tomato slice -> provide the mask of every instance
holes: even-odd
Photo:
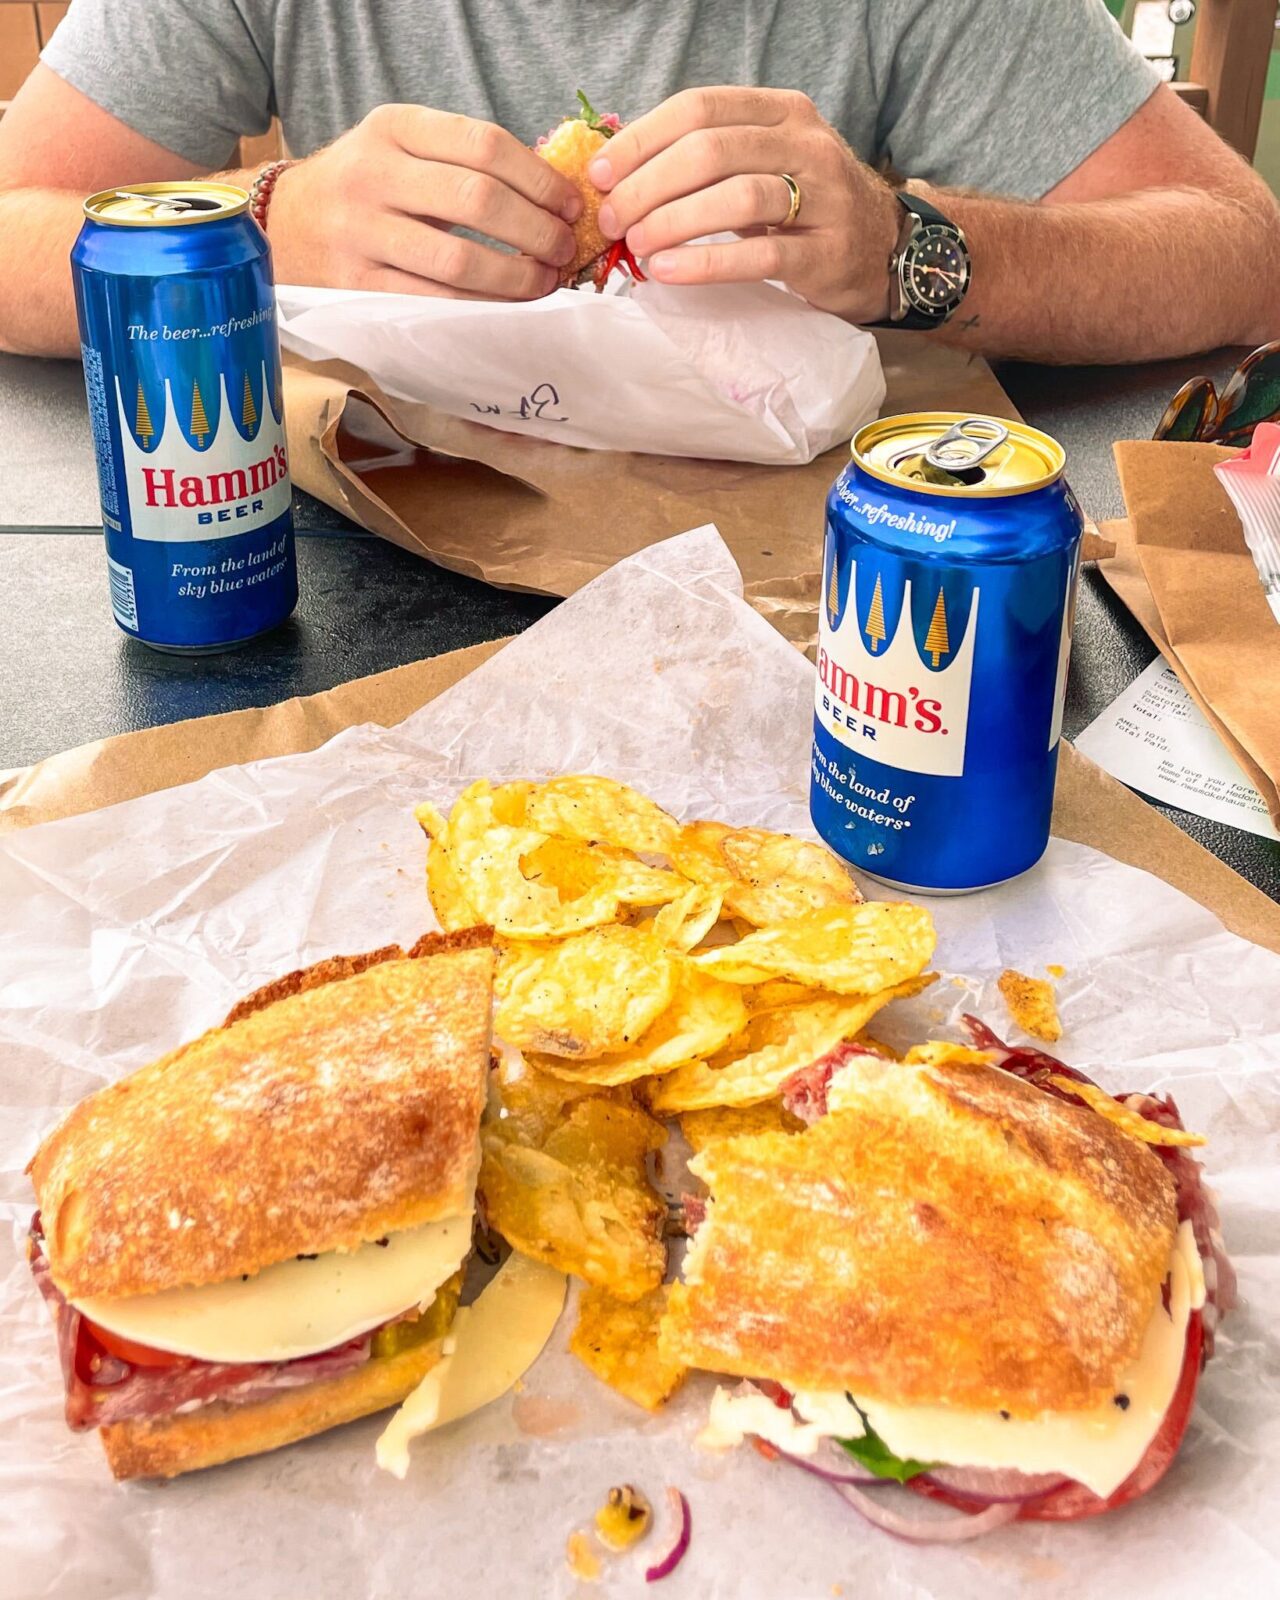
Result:
[[[1177,1387],[1161,1425],[1133,1473],[1107,1498],[1101,1498],[1079,1483],[1069,1480],[1022,1504],[1017,1520],[1077,1521],[1117,1509],[1145,1494],[1159,1482],[1175,1458],[1191,1416],[1201,1367],[1204,1338],[1200,1312],[1193,1312],[1189,1318],[1184,1359]],[[940,1501],[956,1509],[973,1513],[983,1508],[973,1497],[965,1498],[923,1477],[910,1480],[906,1486],[924,1497]]]
[[[189,1365],[193,1358],[154,1348],[125,1338],[83,1318],[82,1327],[104,1351],[135,1366],[150,1368],[168,1368]]]

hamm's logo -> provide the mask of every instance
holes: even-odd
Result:
[[[195,380],[190,395],[175,398],[171,380],[165,378],[164,419],[159,439],[141,383],[128,406],[117,379],[117,396],[132,535],[137,539],[176,542],[220,539],[262,527],[286,512],[290,503],[290,484],[283,430],[271,407],[265,365],[260,368],[261,411],[248,373],[237,398],[241,426],[236,424],[224,374],[219,377],[216,430],[210,424],[206,397]]]
[[[857,563],[851,563],[843,596],[834,559],[821,610],[815,710],[822,725],[852,752],[902,770],[940,776],[959,776],[963,773],[980,590],[974,589],[961,625],[948,627],[944,579],[929,581],[937,586],[924,639],[918,650],[912,627],[912,586],[907,579],[893,625],[886,628],[886,599],[878,572],[863,622],[859,622]]]

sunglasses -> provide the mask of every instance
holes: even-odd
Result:
[[[1219,394],[1210,378],[1194,377],[1184,384],[1166,408],[1152,436],[1158,440],[1213,442],[1225,446],[1247,445],[1258,422],[1280,421],[1280,339],[1260,346],[1241,361]]]

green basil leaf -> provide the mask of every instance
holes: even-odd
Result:
[[[864,1417],[865,1434],[860,1438],[836,1440],[844,1450],[875,1476],[903,1483],[932,1469],[933,1463],[901,1459],[892,1453]]]

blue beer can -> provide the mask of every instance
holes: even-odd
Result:
[[[1001,883],[1033,867],[1046,847],[1049,833],[1083,524],[1080,509],[1063,477],[1064,452],[1050,437],[1019,422],[933,411],[885,418],[863,427],[852,441],[852,458],[828,495],[817,667],[810,805],[815,827],[831,848],[854,866],[893,887],[926,893],[962,893]]]
[[[124,632],[161,651],[211,654],[239,645],[284,621],[297,605],[297,583],[289,472],[283,423],[280,358],[269,246],[243,190],[213,181],[144,183],[94,195],[84,204],[85,220],[71,255],[87,395],[96,455],[112,611]]]

